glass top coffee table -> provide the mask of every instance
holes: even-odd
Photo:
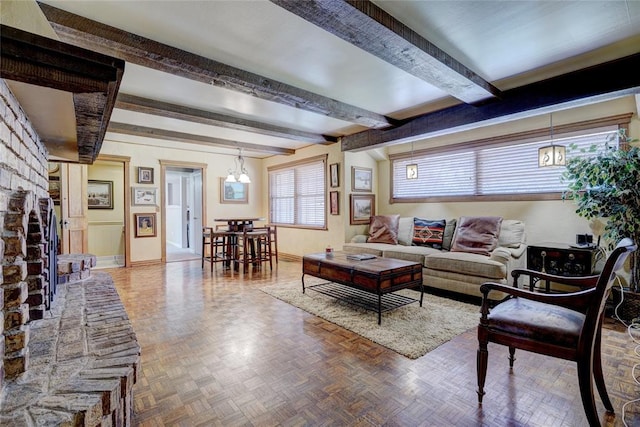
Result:
[[[391,310],[418,301],[412,298],[391,293],[399,290],[409,288],[420,288],[420,307],[423,301],[422,265],[414,262],[390,258],[375,257],[371,259],[355,260],[347,258],[348,253],[340,252],[329,253],[318,253],[303,256],[303,266],[302,283],[303,293],[308,288],[378,313],[378,324],[381,324],[381,312]],[[329,281],[324,283],[309,286],[305,286],[305,274]]]

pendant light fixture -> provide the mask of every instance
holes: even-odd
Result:
[[[410,164],[407,164],[406,169],[406,179],[418,179],[418,164],[413,162],[413,140],[411,143],[411,157]]]
[[[251,183],[247,170],[244,167],[244,159],[242,155],[242,149],[239,149],[239,155],[235,159],[235,170],[229,169],[227,177],[225,181],[230,182]]]
[[[562,145],[555,145],[553,138],[553,130],[552,113],[550,113],[550,132],[551,140],[550,145],[539,148],[538,159],[539,167],[556,166],[566,166],[566,147]]]

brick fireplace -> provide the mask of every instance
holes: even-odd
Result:
[[[48,152],[23,110],[4,80],[0,79],[0,258],[3,267],[0,277],[0,311],[3,321],[0,326],[0,425],[67,425],[71,426],[98,425],[130,425],[133,411],[132,389],[139,371],[140,349],[133,329],[109,275],[102,273],[88,274],[83,267],[76,275],[75,265],[92,265],[96,257],[79,254],[60,262],[64,284],[57,285],[58,264],[53,205],[48,193]]]

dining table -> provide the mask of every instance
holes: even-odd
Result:
[[[233,266],[235,271],[239,270],[238,253],[237,255],[238,245],[238,238],[245,230],[249,231],[253,229],[254,222],[265,221],[265,218],[259,217],[226,217],[222,218],[214,218],[214,222],[226,222],[228,226],[227,231],[228,235],[226,240],[227,256],[227,262],[225,263],[229,268],[232,260],[233,260]],[[251,249],[252,253],[256,250],[252,247]]]
[[[214,218],[214,222],[226,222],[228,225],[228,231],[235,232],[241,232],[245,230],[245,228],[249,230],[253,228],[253,222],[263,221],[266,219],[259,217],[227,217],[225,218]]]

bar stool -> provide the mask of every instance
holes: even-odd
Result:
[[[236,259],[237,265],[242,264],[244,273],[247,273],[249,264],[253,264],[254,266],[259,268],[262,262],[269,262],[271,270],[272,266],[271,257],[272,257],[271,248],[271,230],[267,227],[262,227],[249,230],[245,229],[238,237],[238,247]]]
[[[204,226],[202,233],[202,253],[201,268],[204,268],[204,262],[210,262],[210,269],[212,272],[215,263],[227,261],[229,260],[227,249],[227,238],[228,232],[224,230],[219,230],[216,228]]]

